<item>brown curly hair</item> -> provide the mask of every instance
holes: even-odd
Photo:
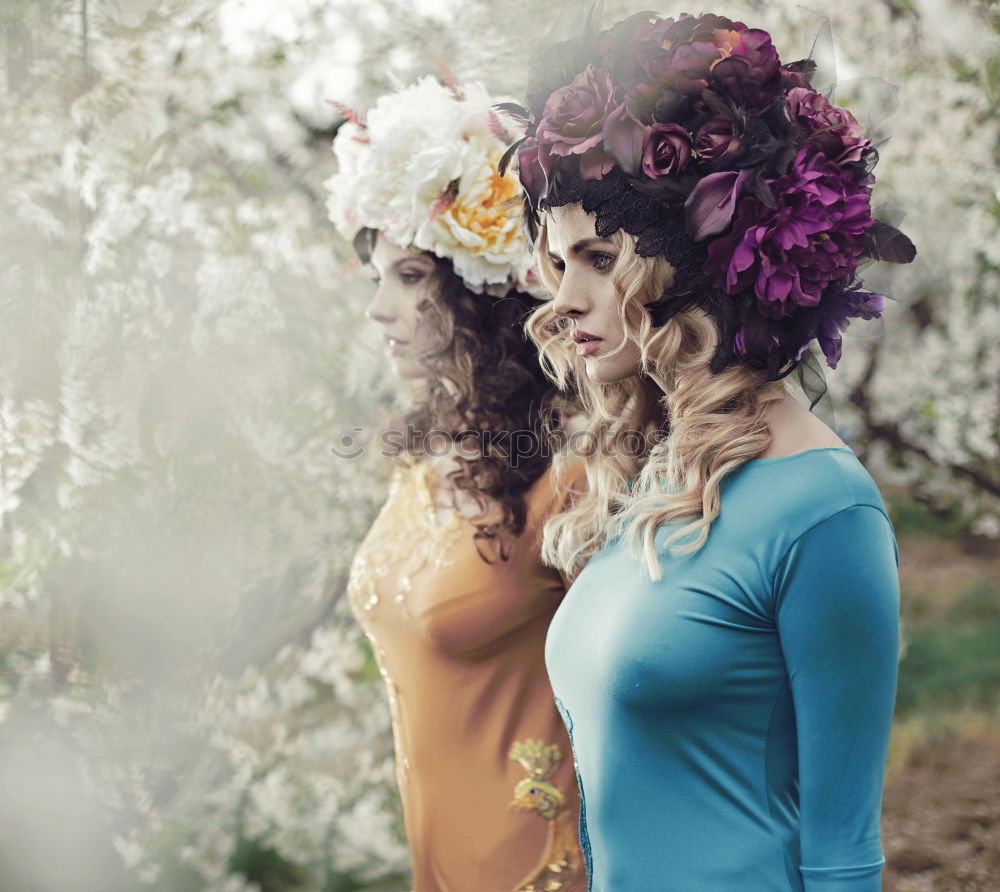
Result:
[[[432,297],[418,307],[421,323],[435,332],[435,347],[418,358],[428,372],[418,402],[401,418],[402,447],[407,458],[418,461],[428,459],[427,434],[445,432],[457,445],[473,436],[490,444],[473,457],[456,454],[457,467],[446,476],[454,490],[470,494],[481,511],[473,521],[478,552],[486,562],[508,559],[507,540],[522,534],[526,520],[525,494],[547,469],[554,453],[565,444],[563,420],[579,410],[575,392],[560,392],[541,370],[536,346],[523,329],[525,319],[540,305],[538,299],[513,287],[502,297],[472,292],[455,272],[451,261],[424,251],[435,263]],[[369,262],[377,231],[363,228],[353,242],[362,261]],[[483,519],[493,505],[500,508],[499,520],[488,522]]]

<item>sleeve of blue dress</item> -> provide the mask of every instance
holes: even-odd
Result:
[[[877,507],[855,504],[818,523],[795,540],[777,568],[774,591],[778,631],[790,681],[796,719],[798,751],[800,814],[800,871],[806,892],[880,892],[883,862],[879,826],[885,767],[897,679],[899,589],[897,548],[889,519]]]

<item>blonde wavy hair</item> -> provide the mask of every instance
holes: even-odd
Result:
[[[646,258],[635,254],[635,237],[620,231],[611,237],[618,254],[610,272],[620,299],[619,311],[626,338],[640,346],[640,374],[605,385],[591,381],[567,334],[567,326],[547,302],[532,313],[525,328],[538,347],[543,369],[562,391],[577,387],[587,423],[569,442],[585,440],[588,447],[583,456],[588,486],[563,512],[550,518],[545,525],[541,559],[573,577],[592,554],[619,535],[656,581],[662,574],[655,543],[656,530],[664,523],[682,521],[660,546],[682,554],[699,550],[720,510],[720,485],[725,476],[766,450],[771,434],[763,417],[769,405],[784,396],[784,382],[766,380],[766,373],[735,363],[716,375],[709,368],[719,337],[715,321],[698,307],[684,311],[660,327],[654,327],[645,304],[659,298],[672,279],[674,269],[662,255]],[[540,279],[551,295],[558,291],[558,278],[548,254],[547,215],[543,214],[535,249]],[[553,457],[554,469],[561,479],[578,455],[578,449],[563,449]]]

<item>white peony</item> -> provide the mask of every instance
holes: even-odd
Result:
[[[452,261],[456,272],[472,290],[503,293],[510,285],[524,280],[532,261],[521,231],[519,202],[520,186],[513,171],[501,178],[496,167],[508,145],[492,107],[494,101],[479,84],[468,85],[461,100],[434,79],[427,76],[408,88],[381,98],[369,113],[366,125],[346,121],[333,143],[339,172],[327,181],[329,217],[348,239],[363,227],[378,229],[393,243],[425,250]]]

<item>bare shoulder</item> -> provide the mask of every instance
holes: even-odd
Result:
[[[766,418],[771,434],[771,440],[765,450],[759,457],[764,458],[780,457],[812,449],[823,448],[848,448],[848,445],[829,426],[790,395],[786,395],[782,400],[774,404],[767,414]]]

